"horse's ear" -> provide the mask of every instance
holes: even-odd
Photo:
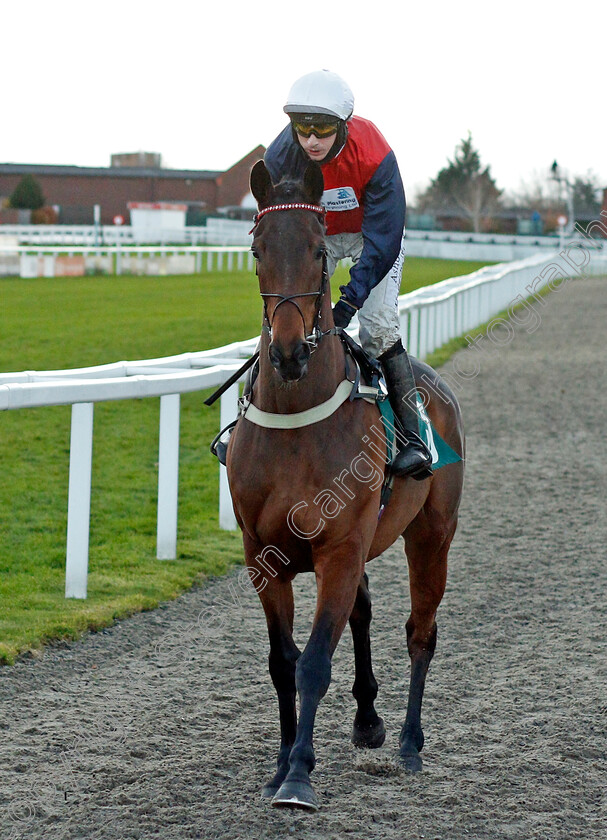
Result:
[[[321,168],[318,164],[312,161],[307,165],[304,177],[304,186],[307,196],[311,203],[319,204],[324,191],[324,180]]]
[[[272,188],[272,183],[270,175],[263,160],[259,160],[253,167],[251,171],[250,182],[251,191],[261,209],[269,203],[270,195]]]

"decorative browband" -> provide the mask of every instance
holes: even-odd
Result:
[[[259,211],[254,217],[254,226],[255,228],[263,216],[274,211],[297,209],[309,210],[318,214],[324,219],[326,214],[326,210],[323,206],[304,203],[287,203],[269,206]]]

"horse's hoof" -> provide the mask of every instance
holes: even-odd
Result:
[[[298,781],[286,781],[281,786],[273,798],[271,804],[275,807],[295,808],[312,812],[318,811],[319,807],[318,801],[310,784]]]
[[[421,772],[423,765],[422,758],[417,750],[404,752],[402,750],[399,754],[399,760],[401,764],[407,772],[414,773]]]
[[[268,799],[272,799],[276,794],[285,780],[286,777],[289,770],[288,763],[285,765],[280,765],[274,776],[263,786],[261,794],[262,798]]]
[[[377,723],[369,727],[360,727],[354,724],[351,739],[352,743],[358,748],[366,748],[373,749],[381,747],[385,740],[386,734],[384,721],[379,717]]]
[[[267,799],[272,799],[276,794],[278,792],[279,786],[271,783],[267,783],[262,789],[261,794],[262,798]]]

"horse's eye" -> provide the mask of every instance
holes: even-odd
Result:
[[[253,256],[257,261],[259,258],[259,254],[256,248],[252,246],[250,249]]]
[[[319,247],[316,253],[316,259],[321,259],[324,257],[326,253],[326,249],[324,245]]]

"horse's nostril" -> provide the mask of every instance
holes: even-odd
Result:
[[[269,358],[271,363],[274,368],[278,369],[283,361],[283,355],[281,351],[272,343],[269,347]]]
[[[310,358],[310,350],[308,346],[305,342],[300,341],[296,344],[291,353],[287,356],[284,351],[277,344],[271,343],[268,350],[269,361],[284,381],[297,381],[303,377],[307,371],[308,362]]]
[[[295,362],[302,365],[308,362],[310,358],[310,349],[308,344],[304,342],[300,342],[293,352],[292,357]]]

